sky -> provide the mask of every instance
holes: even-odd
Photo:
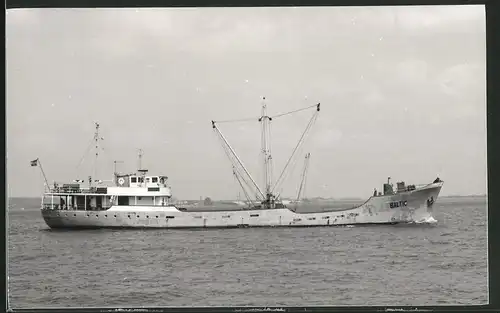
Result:
[[[94,122],[99,122],[103,148],[96,166],[96,179],[112,179],[114,160],[124,161],[117,167],[120,172],[134,172],[138,166],[138,148],[144,150],[142,164],[153,174],[167,174],[175,198],[196,199],[209,196],[215,199],[235,199],[239,191],[231,166],[209,121],[258,117],[264,96],[270,116],[321,102],[321,111],[294,169],[283,185],[283,196],[296,196],[305,152],[311,152],[305,197],[368,197],[390,177],[395,181],[418,184],[430,182],[438,176],[445,182],[441,195],[487,194],[486,127],[486,50],[484,6],[401,6],[397,7],[210,8],[116,9],[17,9],[6,12],[7,182],[10,196],[37,197],[43,192],[43,179],[39,168],[30,167],[29,161],[39,158],[48,180],[62,182],[88,178],[95,160],[93,150],[86,152],[94,134]],[[257,121],[220,124],[220,129],[259,184],[264,185],[260,158],[260,129]],[[314,112],[308,110],[272,121],[271,140],[275,180]]]

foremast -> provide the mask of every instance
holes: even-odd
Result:
[[[99,142],[104,139],[100,136],[99,131],[100,125],[98,122],[94,122],[95,126],[94,140],[95,142],[95,161],[93,169],[93,177],[95,178],[97,174],[97,169],[99,153]],[[92,179],[93,178],[89,177],[89,187],[92,187]]]

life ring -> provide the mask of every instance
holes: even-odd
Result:
[[[122,185],[126,182],[125,181],[123,178],[119,178],[118,182],[121,186]]]

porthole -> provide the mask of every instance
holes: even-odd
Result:
[[[129,220],[131,218],[129,214],[128,216]]]
[[[146,217],[147,218],[149,218],[148,214]]]
[[[107,215],[104,215],[105,218],[107,218]]]
[[[114,215],[114,219],[115,218],[118,216]]]
[[[96,218],[98,218],[98,214],[96,214]]]
[[[157,219],[159,216],[156,216]]]
[[[138,215],[135,217],[139,218],[141,216]]]
[[[76,216],[76,214],[72,214],[74,215],[75,218]]]
[[[86,214],[86,217],[89,217],[89,214]]]

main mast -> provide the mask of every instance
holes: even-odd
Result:
[[[272,159],[270,145],[270,125],[272,118],[267,115],[267,106],[265,102],[265,97],[263,97],[262,113],[260,119],[259,117],[259,122],[261,122],[262,131],[261,138],[262,150],[264,165],[263,169],[264,171],[265,201],[271,204],[271,200],[273,197],[271,190],[272,180]]]
[[[287,112],[272,116],[267,116],[267,105],[263,102],[260,118],[250,118],[233,120],[217,121],[212,120],[212,127],[215,132],[223,144],[224,151],[233,165],[233,172],[248,199],[249,195],[245,187],[246,186],[251,193],[255,193],[256,198],[261,201],[262,207],[267,208],[275,208],[279,201],[280,195],[273,192],[280,189],[281,185],[290,172],[290,165],[296,163],[291,161],[296,156],[299,149],[303,144],[312,126],[315,122],[318,116],[320,109],[320,103],[292,111]],[[223,123],[251,121],[256,120],[261,124],[262,133],[261,136],[261,151],[263,155],[264,167],[264,190],[261,189],[252,177],[238,156],[216,124]],[[286,163],[278,178],[273,183],[272,176],[272,158],[270,146],[270,126],[273,119],[279,118],[313,108],[316,109],[305,129],[298,141],[290,157]]]

